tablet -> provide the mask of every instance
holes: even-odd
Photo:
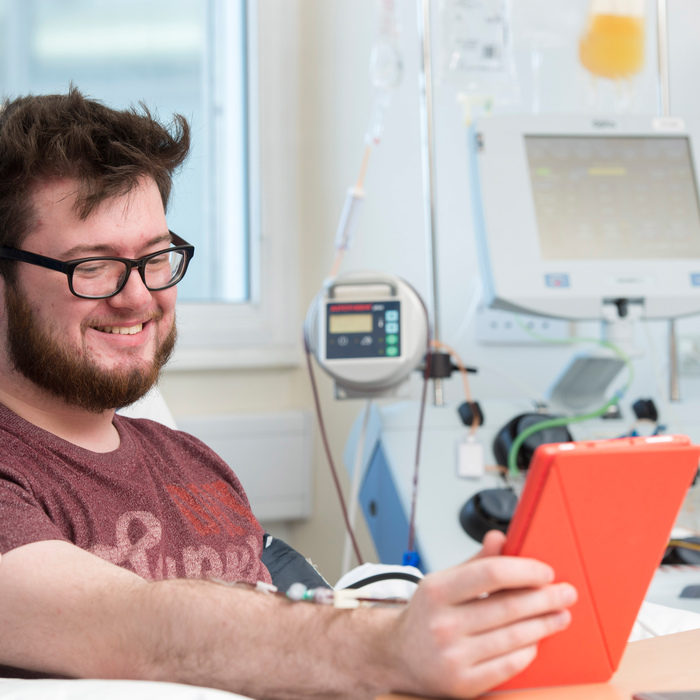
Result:
[[[673,526],[698,467],[700,449],[685,436],[657,436],[543,445],[536,450],[519,503],[509,528],[503,554],[536,558],[553,566],[556,581],[571,582],[578,590],[578,602],[571,608],[572,620],[569,628],[540,642],[536,659],[528,668],[499,688],[504,689],[601,682],[608,680],[617,668],[645,594],[664,553]]]

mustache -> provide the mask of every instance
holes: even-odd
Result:
[[[83,320],[81,324],[81,331],[90,328],[94,328],[98,326],[116,326],[124,324],[125,321],[131,324],[136,323],[145,323],[149,321],[160,321],[164,318],[164,313],[162,309],[158,308],[144,314],[140,314],[135,322],[132,315],[127,317],[126,312],[121,319],[115,316],[94,318]]]

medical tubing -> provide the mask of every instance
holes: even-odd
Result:
[[[595,411],[585,414],[574,416],[558,418],[543,421],[531,426],[518,435],[513,442],[508,454],[508,472],[510,476],[515,478],[519,476],[519,470],[517,466],[517,455],[523,443],[532,435],[548,428],[559,427],[581,422],[601,416],[613,405],[619,402],[620,398],[624,395],[624,391],[618,392],[601,407]]]
[[[669,540],[668,546],[691,550],[691,551],[700,552],[700,544],[686,540],[675,538]]]
[[[431,342],[431,347],[434,347],[445,350],[454,360],[460,372],[462,378],[466,401],[472,410],[473,420],[470,429],[470,434],[475,434],[480,424],[479,414],[471,393],[468,378],[468,373],[458,353],[448,345],[442,342],[435,340]]]
[[[365,192],[363,188],[363,183],[371,152],[371,146],[366,146],[356,186],[348,188],[344,205],[341,214],[336,232],[335,242],[336,256],[329,277],[336,277],[339,271],[345,251],[351,246],[358,224],[361,207],[365,199]]]
[[[310,347],[306,325],[304,327],[303,339],[306,357],[308,372],[311,384],[317,418],[325,451],[340,504],[347,532],[351,539],[355,555],[359,565],[364,563],[352,528],[350,523],[335,464],[333,460],[323,419],[322,414],[319,395],[311,360],[311,354]]]
[[[415,533],[415,521],[419,480],[420,457],[425,411],[427,402],[427,390],[430,376],[431,360],[431,350],[432,340],[430,336],[428,311],[426,306],[421,297],[417,295],[426,320],[426,326],[428,330],[426,345],[426,359],[419,414],[419,421],[418,425],[412,490],[411,509],[409,523],[408,543],[407,552],[413,552]]]
[[[352,586],[344,589],[314,588],[310,589],[300,582],[295,582],[290,585],[286,592],[278,590],[276,586],[258,581],[254,584],[246,581],[235,581],[233,582],[219,582],[223,585],[230,587],[243,588],[262,595],[271,595],[295,603],[307,603],[325,605],[343,609],[348,609],[366,606],[373,607],[377,605],[388,606],[400,606],[408,604],[408,599],[402,598],[378,598],[366,596]],[[401,575],[395,574],[391,578],[403,579]],[[412,576],[411,580],[417,578]]]
[[[336,233],[335,246],[337,250],[345,250],[349,248],[352,242],[357,226],[359,218],[360,210],[365,198],[365,191],[360,187],[356,186],[348,188],[344,205],[341,215]]]
[[[368,153],[367,149],[377,145],[381,142],[381,137],[383,129],[383,120],[384,112],[388,109],[390,101],[389,94],[384,91],[379,93],[375,99],[373,107],[371,112],[369,124],[365,133],[366,155],[368,159]]]
[[[595,411],[582,415],[558,418],[540,422],[529,427],[516,437],[508,453],[508,473],[515,478],[520,474],[517,465],[517,455],[520,448],[527,438],[536,433],[552,427],[559,427],[581,422],[601,416],[613,405],[617,403],[627,393],[634,379],[634,367],[628,355],[621,349],[609,341],[592,338],[576,337],[565,339],[555,339],[544,336],[527,327],[518,314],[514,314],[515,319],[524,331],[533,337],[549,344],[566,344],[587,342],[596,344],[609,349],[623,361],[628,371],[628,379],[623,388],[615,393],[605,404]]]
[[[428,345],[420,405],[415,458],[412,491],[411,511],[410,515],[407,552],[414,552],[415,528],[415,519],[419,478],[420,455],[424,422],[425,410],[427,402],[427,389],[429,381],[431,361],[430,345]]]
[[[514,314],[515,319],[524,331],[533,337],[549,344],[556,344],[563,345],[583,343],[592,343],[611,350],[616,355],[624,362],[629,374],[628,379],[622,391],[622,396],[626,393],[632,384],[634,377],[634,367],[628,355],[620,348],[609,341],[595,338],[580,337],[566,338],[568,339],[549,338],[538,333],[527,327],[518,315]]]
[[[366,174],[369,162],[370,157],[372,152],[372,146],[366,145],[364,150],[362,162],[355,188],[359,190],[363,190],[363,195],[364,195],[363,185]]]
[[[352,529],[354,530],[356,522],[357,505],[359,500],[359,495],[361,482],[364,451],[365,444],[372,402],[371,400],[367,400],[364,407],[361,427],[356,446],[356,448],[349,501],[349,521]],[[348,534],[346,535],[341,566],[341,575],[346,574],[350,570],[350,566],[352,542]]]
[[[402,72],[402,61],[396,42],[401,30],[398,18],[395,0],[379,0],[379,18],[378,35],[373,44],[370,61],[370,75],[372,83],[377,90],[370,114],[369,122],[364,137],[365,145],[360,169],[355,187],[349,189],[336,233],[336,256],[329,276],[334,278],[338,274],[345,252],[350,246],[357,227],[360,205],[365,195],[363,187],[372,149],[380,143],[383,129],[384,115],[390,104],[390,92],[400,84]],[[387,55],[392,60],[391,69],[387,74]]]
[[[532,337],[548,344],[557,345],[567,345],[583,343],[592,343],[611,350],[615,354],[624,361],[631,375],[628,381],[628,385],[631,384],[634,372],[632,364],[628,355],[620,348],[609,341],[597,338],[579,337],[575,336],[570,338],[551,338],[540,334],[528,327],[523,321],[519,314],[514,314],[515,321],[521,328],[524,331]]]

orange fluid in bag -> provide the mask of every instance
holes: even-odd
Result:
[[[642,68],[644,56],[644,18],[626,15],[596,14],[591,17],[587,32],[580,41],[579,54],[582,65],[595,75],[606,78],[617,79],[630,77]]]

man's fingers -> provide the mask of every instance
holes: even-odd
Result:
[[[491,659],[477,665],[468,667],[465,663],[463,671],[456,675],[454,684],[443,691],[454,697],[476,697],[507,681],[522,671],[533,662],[537,654],[537,646],[533,645],[517,649],[497,658]]]
[[[570,615],[567,610],[560,612],[522,621],[512,625],[471,637],[467,636],[459,643],[454,644],[441,660],[443,667],[437,667],[437,678],[447,680],[447,684],[439,688],[440,692],[453,697],[474,697],[509,679],[526,668],[535,659],[538,643],[544,638],[566,628],[570,622]]]
[[[471,561],[481,558],[500,555],[506,538],[504,533],[496,530],[492,530],[487,532],[484,538],[480,552],[473,557]]]
[[[456,567],[426,577],[419,586],[413,598],[426,599],[437,605],[459,605],[501,590],[531,588],[541,587],[553,581],[554,573],[551,567],[539,561],[518,557],[495,556],[476,559]]]
[[[437,649],[460,648],[467,639],[471,656],[465,660],[469,665],[536,642],[540,638],[569,625],[570,615],[567,608],[575,602],[577,597],[575,589],[570,584],[554,584],[541,588],[506,591],[462,605],[444,609],[434,615],[430,627],[432,641]],[[480,641],[474,646],[474,640],[489,640],[493,648]]]
[[[469,642],[475,643],[476,655],[473,661],[476,664],[501,657],[516,650],[536,644],[544,638],[567,628],[571,621],[571,613],[567,610],[560,611],[525,620],[472,637]]]
[[[474,601],[462,617],[465,626],[463,632],[467,634],[475,634],[502,627],[513,622],[563,610],[573,605],[577,599],[577,593],[574,587],[566,583],[561,583],[535,589],[525,589],[518,591],[497,592],[487,597]]]

